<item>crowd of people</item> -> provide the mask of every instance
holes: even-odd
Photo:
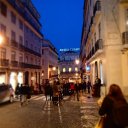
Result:
[[[74,95],[76,98],[78,102],[80,93],[87,94],[92,94],[93,97],[100,97],[100,94],[101,80],[97,77],[95,81],[95,84],[92,86],[90,81],[88,80],[87,82],[83,81],[82,83],[77,83],[79,82],[73,83],[74,82],[61,84],[60,85],[59,81],[53,81],[55,82],[51,85],[49,81],[45,81],[47,82],[43,85],[44,95],[45,93],[46,101],[49,100],[54,101],[53,102],[53,104],[60,103],[63,98],[63,96],[70,95]],[[113,114],[113,110],[115,109],[115,105],[113,104],[116,104],[116,106],[122,107],[122,112],[120,108],[120,111],[121,113],[115,117],[117,118],[119,116],[118,120],[121,119],[121,124],[128,125],[127,119],[128,117],[128,104],[125,98],[119,85],[115,84],[110,85],[110,86],[108,94],[105,96],[101,102],[98,102],[99,106],[99,115],[104,116],[105,116],[105,121],[102,127],[105,128],[125,128],[124,126],[120,126],[119,121],[116,123],[115,122]],[[30,87],[26,84],[22,85],[23,84],[17,84],[15,91],[16,96],[19,96],[21,103],[21,107],[25,101],[31,97],[31,93],[32,91]],[[49,99],[48,98],[49,96]]]

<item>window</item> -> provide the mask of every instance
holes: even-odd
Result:
[[[16,33],[13,31],[11,31],[11,40],[15,41],[16,39]]]
[[[7,15],[7,7],[2,1],[0,4],[0,10],[2,15],[6,17]]]
[[[19,21],[19,27],[22,31],[23,29],[23,23],[20,19]]]
[[[6,49],[5,48],[1,48],[1,59],[6,59]]]
[[[23,62],[23,54],[19,54],[19,62]]]
[[[96,43],[96,32],[94,35],[94,40],[95,42],[93,43]]]
[[[72,68],[69,68],[69,72],[73,71],[72,70]]]
[[[33,58],[31,58],[31,64],[33,64]]]
[[[17,52],[13,51],[11,53],[11,60],[14,61],[16,60],[16,53]]]
[[[63,72],[66,72],[66,68],[63,68]]]
[[[16,16],[12,11],[11,13],[11,19],[12,23],[16,24]]]
[[[44,50],[42,48],[42,56],[44,54]]]
[[[31,44],[31,50],[33,50],[33,44]]]
[[[26,47],[28,47],[28,41],[26,39],[25,46]]]
[[[21,36],[19,36],[19,44],[23,44],[23,37]]]
[[[44,65],[44,59],[42,59],[42,65]]]
[[[101,39],[101,24],[100,22],[98,27],[99,35],[99,39]]]
[[[25,57],[25,62],[28,63],[28,56]]]
[[[75,69],[76,73],[78,70],[78,68],[76,66]]]
[[[2,35],[6,35],[6,26],[2,24],[1,25],[1,33]]]

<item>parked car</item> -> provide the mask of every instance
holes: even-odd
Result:
[[[9,102],[13,102],[14,98],[14,92],[13,88],[9,85],[5,85],[7,84],[3,85],[0,85],[0,103],[1,103],[9,101]]]

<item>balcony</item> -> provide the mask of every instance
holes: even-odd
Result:
[[[99,0],[97,0],[95,4],[93,12],[94,16],[94,22],[98,22],[97,21],[99,18],[101,14],[101,1]]]
[[[23,44],[19,44],[19,50],[24,51],[25,48]]]
[[[35,55],[39,57],[41,57],[41,54],[28,48],[23,46],[24,47],[24,51],[28,52]]]
[[[23,66],[21,67],[26,68],[37,69],[41,69],[41,66],[40,65],[36,65],[24,63],[20,63],[21,65],[19,66]]]
[[[97,50],[102,50],[103,48],[103,41],[104,40],[100,39],[96,41],[95,46],[95,52],[99,51]]]
[[[18,43],[14,40],[11,40],[11,46],[16,47],[18,47]]]
[[[0,59],[0,66],[7,67],[9,66],[9,60],[7,59]]]
[[[11,62],[11,66],[14,67],[18,67],[18,61],[16,61],[12,60]]]
[[[128,48],[128,31],[124,32],[122,34],[122,41],[123,47],[124,49]]]
[[[95,45],[87,55],[86,58],[88,60],[91,58],[96,56],[100,54],[103,50],[103,41],[104,40],[100,39],[96,41]]]

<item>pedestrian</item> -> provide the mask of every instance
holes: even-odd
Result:
[[[88,94],[90,94],[91,86],[92,88],[90,80],[88,80],[87,83]]]
[[[93,94],[91,94],[95,97],[100,97],[100,93],[101,83],[101,79],[96,76],[95,83],[93,86]]]
[[[79,101],[79,90],[80,92],[79,88],[79,84],[80,83],[76,82],[75,87],[75,93],[77,97],[77,101]]]
[[[104,128],[123,128],[125,127],[117,126],[115,123],[113,117],[114,104],[116,103],[117,104],[122,104],[126,103],[126,101],[122,92],[119,86],[120,85],[113,84],[111,85],[110,86],[109,91],[105,98],[104,98],[102,103],[98,104],[101,106],[99,110],[99,114],[100,116],[104,116],[104,115],[106,116],[105,121],[103,127]]]
[[[86,93],[86,83],[85,80],[82,84],[82,93]]]
[[[17,100],[19,98],[20,92],[20,87],[18,82],[15,89],[15,93]]]
[[[52,100],[53,91],[51,86],[49,82],[50,81],[47,81],[44,87],[45,92],[46,102],[48,100],[47,97],[50,96],[50,100]]]

